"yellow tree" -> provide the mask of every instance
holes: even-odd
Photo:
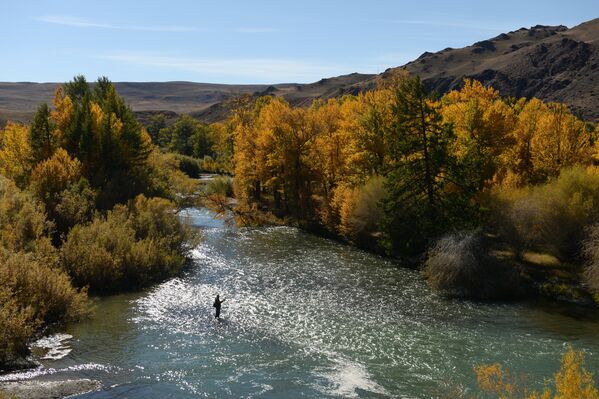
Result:
[[[70,97],[64,94],[62,86],[59,86],[55,91],[53,103],[56,111],[51,112],[51,117],[56,129],[55,136],[58,138],[60,145],[66,145],[66,136],[67,134],[74,116],[74,106]]]
[[[474,173],[473,179],[478,189],[483,188],[485,182],[491,179],[502,166],[499,162],[501,156],[511,143],[511,132],[516,119],[513,110],[501,100],[497,91],[490,87],[484,87],[480,82],[465,79],[463,88],[459,91],[453,90],[442,99],[443,106],[441,111],[445,122],[452,124],[456,135],[456,139],[453,150],[460,160],[465,163],[469,172]]]
[[[61,234],[67,233],[74,224],[86,222],[91,216],[94,205],[94,193],[88,186],[87,181],[83,178],[81,161],[70,156],[65,149],[58,148],[51,157],[37,165],[31,174],[30,185],[30,190],[44,203],[49,219],[55,223],[55,239],[59,239]]]
[[[383,88],[358,95],[358,100],[359,108],[345,113],[348,114],[345,120],[354,121],[355,150],[352,156],[352,162],[360,167],[362,178],[361,184],[371,175],[382,174],[388,151],[388,139],[385,132],[388,131],[392,122],[391,111],[391,106],[393,98],[393,91],[387,88]]]
[[[532,164],[537,174],[544,177],[557,176],[562,168],[571,166],[575,164],[587,164],[591,162],[592,148],[591,133],[587,131],[585,123],[571,114],[565,104],[555,103],[548,103],[539,122],[535,133],[531,140],[532,156]]]
[[[509,168],[516,176],[516,184],[519,185],[537,182],[539,179],[535,172],[535,168],[533,162],[533,139],[536,135],[542,119],[547,111],[547,107],[540,99],[534,98],[525,104],[518,116],[513,133],[515,142],[507,155],[506,160],[509,164]]]
[[[0,132],[0,174],[13,179],[16,183],[22,187],[26,184],[33,162],[33,156],[29,138],[29,128],[26,126],[10,122]]]
[[[256,102],[249,96],[244,96],[235,100],[233,107],[232,114],[227,123],[231,130],[234,138],[233,153],[235,178],[234,183],[234,189],[236,198],[244,204],[255,202],[260,194],[260,185],[257,174],[256,149],[256,132],[255,125],[258,112]]]

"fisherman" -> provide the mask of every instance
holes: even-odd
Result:
[[[221,304],[226,300],[222,299],[224,300],[220,300],[218,293],[212,306],[216,308],[215,317],[215,318],[220,319]]]

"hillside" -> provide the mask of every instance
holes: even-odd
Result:
[[[409,72],[420,75],[427,86],[437,89],[442,93],[460,86],[464,76],[472,77],[499,90],[502,94],[517,97],[537,97],[547,101],[556,101],[563,102],[571,106],[573,112],[578,113],[586,119],[596,120],[599,116],[599,43],[599,19],[595,19],[570,29],[563,26],[536,26],[529,29],[522,28],[460,49],[446,49],[436,53],[424,53],[417,59],[404,66]]]
[[[504,95],[519,97],[537,97],[547,101],[559,101],[570,105],[573,111],[588,120],[598,120],[599,113],[599,19],[595,19],[570,29],[564,26],[535,26],[529,29],[523,28],[459,49],[448,48],[435,53],[424,52],[418,59],[397,68],[405,68],[411,73],[420,75],[427,86],[442,93],[460,86],[464,77],[472,77],[496,88]],[[243,85],[211,84],[187,82],[163,82],[115,83],[116,88],[142,120],[154,112],[169,111],[171,119],[179,113],[189,113],[201,120],[211,122],[223,119],[227,112],[225,104],[226,100],[242,94],[283,96],[293,105],[307,105],[317,98],[330,98],[349,93],[355,93],[375,87],[377,75],[352,73],[307,84]],[[57,83],[0,83],[0,122],[7,119],[28,121],[40,102],[50,102]],[[393,68],[386,71],[381,75],[388,74]]]

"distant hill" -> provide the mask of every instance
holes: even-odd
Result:
[[[214,104],[224,101],[232,96],[259,91],[266,89],[268,85],[233,85],[184,82],[116,82],[115,86],[120,95],[124,97],[130,106],[143,117],[155,111],[169,111],[177,113],[187,113],[200,111]],[[51,104],[54,92],[60,83],[32,83],[28,82],[10,83],[0,83],[0,120],[5,119],[28,121],[33,114],[39,103],[46,102]]]
[[[418,74],[429,88],[438,90],[441,94],[461,85],[464,77],[471,77],[498,89],[502,95],[518,97],[538,97],[546,101],[557,101],[567,103],[572,110],[586,119],[595,121],[599,119],[599,17],[570,29],[564,26],[535,26],[529,29],[523,28],[491,38],[460,49],[447,49],[434,53],[426,52],[415,60],[401,67],[413,74]],[[224,101],[241,94],[282,96],[294,105],[309,105],[316,97],[325,99],[349,93],[353,94],[374,88],[378,75],[372,75],[355,73],[321,80],[308,84],[242,85],[209,84],[186,82],[158,82],[136,83],[118,82],[115,87],[143,120],[155,112],[168,112],[170,120],[180,113],[189,113],[201,120],[211,122],[223,119],[228,114]],[[0,122],[7,119],[29,121],[39,102],[50,102],[57,83],[0,83]],[[393,68],[384,72],[382,76],[388,75]]]
[[[420,75],[427,85],[438,90],[442,93],[460,86],[464,77],[472,77],[499,90],[501,94],[517,97],[537,97],[546,101],[558,101],[568,104],[574,112],[578,113],[586,119],[595,120],[599,119],[599,18],[569,29],[564,26],[536,26],[529,29],[522,28],[460,49],[446,49],[436,53],[426,53],[403,67],[411,73]]]

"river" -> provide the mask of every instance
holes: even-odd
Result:
[[[241,230],[224,224],[205,209],[189,209],[185,213],[191,222],[203,231],[203,240],[193,252],[194,264],[180,276],[140,293],[114,296],[98,300],[94,318],[68,327],[67,333],[49,338],[42,345],[52,348],[37,370],[1,376],[0,380],[92,378],[100,381],[104,389],[77,398],[195,398],[199,397],[296,398],[381,397],[430,398],[457,384],[469,390],[476,386],[472,368],[475,364],[500,362],[516,372],[525,372],[538,383],[553,375],[568,344],[586,351],[588,368],[599,371],[599,317],[595,311],[568,306],[533,303],[488,303],[446,299],[430,291],[416,271],[395,266],[389,260],[285,226]],[[221,323],[214,321],[212,303],[217,292],[224,300]]]

